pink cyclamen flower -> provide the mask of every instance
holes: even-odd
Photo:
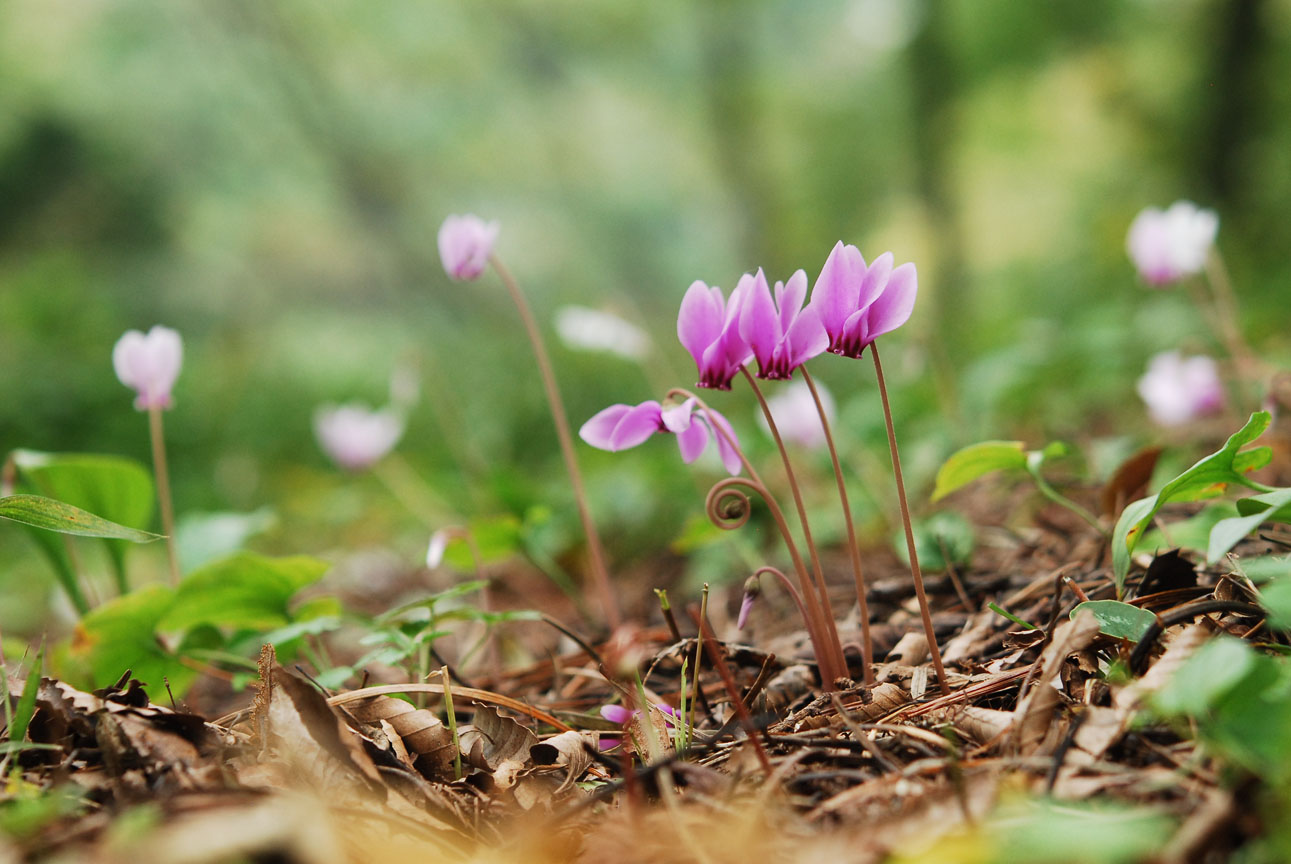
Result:
[[[599,709],[600,715],[609,722],[617,725],[626,727],[636,717],[640,715],[640,710],[630,710],[621,705],[613,704],[606,704]],[[664,722],[667,727],[672,728],[676,726],[679,720],[676,709],[665,703],[654,703],[653,707],[662,713]],[[622,741],[617,738],[602,738],[599,742],[599,749],[608,750],[618,746]]]
[[[670,432],[676,435],[683,460],[687,463],[695,461],[707,446],[711,437],[716,438],[717,448],[725,468],[732,475],[739,475],[742,465],[739,454],[732,442],[739,445],[733,429],[725,418],[716,411],[695,411],[696,400],[691,398],[678,405],[666,407],[651,399],[634,406],[620,403],[607,407],[588,420],[579,430],[579,436],[588,444],[599,449],[615,452],[637,446],[659,432]]]
[[[1214,211],[1199,208],[1189,201],[1178,201],[1165,211],[1150,207],[1141,211],[1132,223],[1127,236],[1127,251],[1142,279],[1150,285],[1163,286],[1201,271],[1217,235],[1218,218]]]
[[[747,623],[750,614],[755,603],[761,592],[761,584],[757,575],[753,575],[746,580],[736,624],[737,630],[743,630]]]
[[[808,283],[806,273],[800,269],[791,276],[788,283],[775,282],[774,301],[763,271],[759,269],[755,276],[744,275],[741,280],[743,301],[739,323],[739,335],[750,345],[759,365],[758,378],[784,380],[790,378],[794,369],[823,352],[830,345],[830,338],[820,320],[817,310],[809,306],[803,309]]]
[[[906,322],[912,312],[917,293],[917,274],[914,264],[907,263],[893,269],[894,258],[891,252],[884,253],[867,266],[858,248],[839,241],[830,253],[814,286],[810,306],[815,309],[829,337],[829,351],[843,356],[859,358],[866,347],[879,336],[896,329]]]
[[[314,415],[314,432],[323,451],[342,468],[353,471],[365,470],[383,457],[396,445],[403,433],[403,419],[391,410],[370,410],[360,403],[340,406],[325,405],[319,408]]]
[[[135,407],[140,410],[172,407],[171,393],[182,364],[182,339],[175,330],[162,326],[153,326],[146,335],[136,330],[127,331],[115,344],[112,357],[115,372],[120,381],[137,392]]]
[[[438,233],[438,245],[442,263],[447,274],[454,280],[467,281],[476,279],[484,270],[500,229],[499,223],[495,221],[486,222],[478,217],[470,214],[463,216],[451,215],[445,219]]]
[[[1150,361],[1146,372],[1137,382],[1137,389],[1147,406],[1149,414],[1154,421],[1163,426],[1174,426],[1220,410],[1224,405],[1225,393],[1215,360],[1206,356],[1183,357],[1177,350],[1156,354]]]
[[[767,398],[768,407],[783,439],[793,442],[806,449],[816,449],[826,445],[825,431],[814,399],[805,381],[795,380]],[[836,409],[832,395],[822,382],[814,382],[828,421],[832,423],[836,417]],[[770,435],[770,429],[764,416],[758,412],[758,423]]]
[[[732,379],[753,356],[753,351],[740,334],[739,322],[742,302],[749,283],[742,279],[728,298],[724,298],[720,288],[707,286],[704,282],[696,280],[690,287],[684,297],[679,312],[677,329],[679,340],[695,360],[699,370],[698,387],[729,390]]]

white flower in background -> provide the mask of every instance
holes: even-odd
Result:
[[[782,437],[804,448],[813,449],[824,446],[826,442],[824,431],[814,400],[807,384],[801,380],[794,380],[767,398],[767,402]],[[816,386],[827,417],[832,424],[835,419],[835,402],[825,386],[817,381]],[[769,428],[764,418],[759,414],[758,420],[763,429],[769,434]]]
[[[559,337],[566,346],[574,350],[605,351],[633,360],[640,360],[648,353],[650,339],[642,329],[614,314],[582,306],[571,305],[559,308],[555,314],[555,325]]]
[[[1189,201],[1178,201],[1165,211],[1150,207],[1141,211],[1131,225],[1127,238],[1127,251],[1141,277],[1152,286],[1163,286],[1201,271],[1217,235],[1218,217],[1214,211],[1199,208]]]
[[[1177,350],[1158,354],[1151,358],[1147,371],[1138,381],[1137,390],[1147,406],[1149,414],[1156,423],[1165,426],[1174,426],[1220,410],[1225,402],[1225,392],[1215,361],[1207,356],[1183,357]]]
[[[147,334],[134,330],[127,331],[115,344],[112,356],[114,369],[120,381],[137,392],[135,407],[139,410],[172,407],[171,393],[182,364],[182,341],[178,331],[159,325],[151,328]]]
[[[376,463],[392,449],[402,436],[404,427],[402,417],[389,409],[371,410],[357,403],[339,406],[323,405],[314,414],[314,432],[323,451],[342,468],[353,471],[363,470]]]

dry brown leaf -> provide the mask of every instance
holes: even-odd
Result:
[[[417,708],[407,701],[389,696],[374,696],[346,703],[345,708],[351,717],[363,724],[370,724],[382,729],[390,740],[393,752],[398,757],[400,748],[404,751],[404,755],[421,774],[430,779],[451,779],[454,754],[452,736],[445,724],[431,711]]]
[[[475,708],[474,723],[458,727],[458,734],[462,755],[470,764],[482,770],[496,772],[505,761],[514,761],[523,766],[529,762],[531,748],[539,742],[532,731],[510,718],[501,716],[495,709],[482,705]]]
[[[1075,619],[1064,622],[1056,628],[1053,639],[1043,652],[1039,661],[1038,671],[1028,691],[1022,696],[1014,713],[1013,748],[1021,755],[1045,755],[1053,745],[1051,730],[1057,731],[1053,721],[1054,708],[1059,704],[1060,694],[1055,684],[1068,656],[1083,650],[1098,636],[1100,625],[1091,612],[1083,609]]]
[[[1121,464],[1103,487],[1101,494],[1101,502],[1104,515],[1115,518],[1126,504],[1140,497],[1150,479],[1163,448],[1158,446],[1152,446],[1138,451]]]
[[[587,771],[593,761],[589,748],[598,748],[598,733],[570,731],[557,734],[531,747],[530,756],[533,764],[540,767],[551,766],[560,766],[566,769],[565,777],[556,791],[557,795],[569,788]]]

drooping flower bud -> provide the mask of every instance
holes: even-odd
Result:
[[[162,326],[153,326],[146,335],[136,330],[127,331],[116,343],[113,350],[113,367],[120,381],[137,392],[135,407],[140,410],[172,407],[171,392],[182,365],[182,340],[175,330]]]
[[[747,623],[749,615],[757,598],[761,592],[760,578],[755,574],[747,579],[744,586],[744,591],[739,612],[737,618],[737,629],[743,630]]]
[[[478,217],[470,214],[463,216],[451,215],[445,219],[438,233],[438,245],[442,263],[447,274],[454,280],[469,281],[478,278],[485,268],[500,229],[499,223],[495,221],[486,222]]]

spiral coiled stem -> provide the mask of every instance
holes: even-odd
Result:
[[[720,529],[729,531],[738,529],[749,521],[752,509],[750,498],[741,487],[747,488],[765,499],[767,492],[761,485],[742,477],[731,477],[718,482],[709,491],[706,497],[705,506],[706,513],[711,522]]]

